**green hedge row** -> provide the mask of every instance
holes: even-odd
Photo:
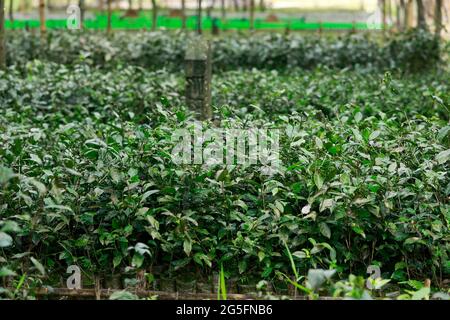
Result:
[[[434,67],[442,59],[439,41],[432,35],[424,31],[412,31],[405,34],[393,36],[383,41],[367,34],[349,35],[329,37],[271,34],[249,36],[243,35],[219,37],[213,40],[214,70],[227,70],[241,68],[256,68],[283,69],[295,67],[308,68],[323,66],[340,69],[344,68],[399,69],[410,71],[418,71]],[[115,33],[109,37],[102,33],[59,31],[50,31],[43,40],[37,33],[15,32],[9,34],[7,45],[7,60],[9,64],[21,64],[34,59],[46,60],[68,65],[77,63],[81,61],[101,67],[106,67],[119,64],[140,66],[151,69],[167,68],[173,70],[181,69],[188,38],[193,37],[180,32],[173,33],[167,32]]]

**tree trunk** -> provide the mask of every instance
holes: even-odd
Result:
[[[132,10],[133,5],[133,1],[132,0],[128,0],[128,9],[131,10]]]
[[[101,12],[103,12],[104,8],[104,0],[98,0],[98,10]]]
[[[239,5],[238,0],[233,0],[234,7],[235,11],[239,11]]]
[[[45,9],[45,0],[39,0],[39,10],[40,26],[40,30],[41,34],[45,34],[46,32],[46,26]]]
[[[9,19],[11,22],[12,24],[14,21],[14,13],[13,15],[14,7],[13,8],[14,1],[12,0],[10,0],[9,13]]]
[[[226,7],[225,0],[221,0],[221,17],[223,21],[226,19]]]
[[[443,1],[441,0],[436,0],[435,14],[434,18],[435,26],[435,33],[436,37],[440,37],[441,36],[442,26],[442,13]]]
[[[138,6],[140,7],[138,7],[139,11],[142,11],[143,9],[143,0],[139,0]]]
[[[107,32],[109,35],[112,31],[112,0],[107,0],[107,11],[108,15],[107,22]]]
[[[422,29],[426,29],[427,28],[425,14],[425,10],[423,0],[416,0],[417,2],[417,8],[418,24],[418,28]]]
[[[383,31],[386,31],[387,27],[387,19],[386,10],[387,12],[386,4],[386,0],[380,0],[379,3],[382,16],[382,25]]]
[[[405,9],[406,11],[405,4],[405,0],[399,0],[399,3],[397,7],[397,20],[398,30],[400,31],[404,31],[406,27],[406,20]]]
[[[202,33],[202,0],[198,0],[198,6],[197,23],[197,32],[200,36]]]
[[[5,0],[0,0],[0,68],[5,70],[6,66],[6,62],[5,41]]]
[[[152,0],[152,31],[155,31],[157,28],[157,24],[158,8],[156,2],[156,0]]]
[[[211,18],[211,14],[213,9],[214,9],[215,3],[216,0],[211,0],[211,2],[207,9],[207,17],[210,18]]]
[[[255,8],[255,0],[250,0],[250,31],[254,31],[255,28],[254,27]]]
[[[82,29],[84,28],[84,24],[85,8],[85,0],[79,0],[80,16],[80,28]]]
[[[392,5],[391,0],[385,0],[386,2],[386,12],[387,27],[389,28],[392,21]]]
[[[181,4],[182,18],[182,30],[185,30],[186,28],[186,5],[185,0],[181,0]]]
[[[408,1],[405,8],[405,16],[406,28],[409,29],[413,27],[414,21],[414,11],[413,13],[414,0],[408,0]]]
[[[259,3],[259,9],[262,13],[263,12],[266,10],[266,6],[264,0],[260,0]]]

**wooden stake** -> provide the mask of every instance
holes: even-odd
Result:
[[[434,19],[435,25],[435,34],[437,38],[440,38],[443,25],[442,22],[442,13],[443,1],[441,0],[436,0],[435,15]]]
[[[11,22],[11,25],[14,21],[14,13],[13,15],[14,9],[13,11],[14,5],[13,7],[14,3],[13,0],[10,0],[9,5],[10,3],[9,10],[9,18]]]
[[[107,9],[108,13],[107,28],[107,33],[110,34],[112,30],[112,0],[107,0]]]
[[[387,13],[386,0],[381,0],[381,4],[382,18],[383,32],[385,33],[387,29]]]
[[[222,22],[225,22],[226,16],[226,11],[225,0],[221,0],[221,16]]]
[[[85,8],[85,0],[79,0],[80,16],[80,28],[82,29],[84,28],[84,24]]]
[[[414,13],[413,9],[414,5],[414,0],[408,0],[408,1],[405,8],[405,13],[406,29],[409,29],[413,27],[414,23]]]
[[[255,10],[255,0],[250,0],[250,31],[252,31],[253,32],[255,28],[254,24]]]
[[[154,31],[157,29],[157,25],[158,7],[156,1],[157,0],[152,0],[152,31]]]
[[[186,65],[186,102],[189,108],[195,112],[197,118],[201,120],[209,119],[212,117],[211,102],[211,83],[212,71],[211,58],[212,58],[210,41],[206,43],[206,47],[203,39],[200,38],[188,48],[185,61]]]
[[[185,0],[181,0],[181,4],[182,18],[182,30],[185,30],[186,28],[186,9]]]
[[[159,299],[164,300],[217,300],[217,293],[190,293],[172,292],[158,291],[136,290],[130,290],[128,291],[142,298],[154,296],[158,296]],[[92,298],[96,297],[96,289],[80,289],[80,290],[60,288],[40,288],[35,291],[36,297],[51,296],[56,296],[61,297],[63,296],[77,298]],[[264,299],[264,297],[259,297],[255,295],[245,294],[227,294],[227,299],[232,300],[251,300]],[[122,291],[124,290],[110,289],[99,289],[97,291],[101,298],[109,298],[111,294]],[[297,295],[293,300],[309,300],[309,296],[303,296]],[[328,297],[320,297],[319,300],[342,300],[342,298]]]
[[[101,300],[102,293],[101,286],[101,281],[100,277],[96,276],[94,276],[95,284],[94,293],[95,291],[95,296],[96,300]]]
[[[40,29],[41,35],[44,35],[46,32],[46,26],[45,7],[45,0],[39,0],[39,9],[40,25]]]
[[[427,27],[425,15],[425,9],[424,5],[423,0],[416,0],[417,2],[417,8],[418,24],[418,28],[423,29],[427,29]]]
[[[197,22],[197,32],[200,36],[202,33],[202,0],[198,0],[198,5]]]
[[[5,0],[0,0],[0,69],[5,69],[6,67],[6,54],[5,49],[6,51],[5,44]]]

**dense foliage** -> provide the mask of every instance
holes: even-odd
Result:
[[[69,67],[55,63],[34,61],[0,73],[0,276],[8,276],[15,286],[57,285],[69,264],[79,264],[85,275],[134,274],[143,268],[157,278],[176,277],[182,282],[193,277],[206,283],[222,264],[229,279],[238,278],[241,285],[266,280],[276,283],[278,271],[289,275],[291,268],[285,244],[292,255],[301,275],[311,268],[335,268],[342,277],[352,273],[365,275],[368,264],[379,264],[385,278],[401,281],[430,277],[437,287],[449,276],[450,146],[449,108],[450,102],[449,73],[444,70],[419,76],[404,76],[356,71],[311,70],[291,69],[289,73],[257,70],[224,72],[213,77],[213,99],[217,126],[236,128],[272,127],[281,129],[281,169],[272,177],[262,176],[257,166],[218,166],[211,168],[175,165],[169,156],[174,146],[170,136],[175,128],[188,127],[192,116],[183,104],[183,75],[160,70],[151,72],[136,66],[98,69],[85,61]],[[114,43],[89,34],[85,43],[62,49],[77,56],[81,47],[88,52],[82,56],[99,64],[104,62],[103,47]],[[126,49],[122,52],[110,48],[115,62],[123,60],[156,64],[148,50]],[[174,48],[177,37],[162,46],[146,46],[153,38],[143,35],[129,43],[128,48],[138,45],[147,48]],[[55,49],[48,59],[65,62],[65,55]],[[28,60],[27,50],[14,56],[17,61]],[[115,41],[131,41],[119,35]],[[259,61],[281,61],[266,57]],[[219,58],[218,66],[227,64]],[[274,37],[275,41],[284,41],[282,37]],[[163,58],[174,59],[170,53]]]
[[[380,41],[379,37],[368,34],[348,34],[337,37],[320,37],[308,35],[288,35],[274,34],[226,36],[213,39],[214,70],[227,70],[239,68],[252,68],[283,69],[297,67],[310,69],[319,66],[338,68],[398,69],[410,71],[418,71],[435,67],[440,62],[440,52],[445,51],[434,36],[424,31],[411,32]],[[107,36],[101,33],[53,31],[42,37],[36,33],[19,31],[9,34],[7,48],[9,64],[23,65],[28,61],[35,59],[45,60],[70,65],[76,64],[82,61],[103,68],[119,65],[134,65],[154,69],[165,67],[175,71],[179,69],[190,36],[184,33],[152,32],[145,32],[134,34],[123,32]]]

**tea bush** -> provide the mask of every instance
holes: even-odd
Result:
[[[283,69],[297,67],[309,69],[321,66],[339,69],[343,68],[396,69],[415,72],[436,67],[441,60],[442,54],[448,52],[446,47],[441,48],[436,38],[426,31],[415,30],[404,34],[392,36],[384,41],[368,34],[350,34],[337,37],[320,37],[308,35],[287,35],[275,34],[224,36],[212,40],[214,67],[215,71],[248,68]],[[80,61],[103,68],[119,65],[134,65],[152,69],[159,69],[163,67],[176,71],[180,69],[180,61],[183,61],[185,49],[190,36],[184,33],[152,32],[143,32],[135,34],[124,32],[117,32],[110,36],[86,31],[81,32],[51,31],[43,38],[38,34],[21,31],[9,34],[7,45],[7,60],[9,64],[23,65],[28,61],[35,59],[46,60],[72,66]]]
[[[223,265],[229,279],[238,278],[241,284],[255,283],[263,279],[276,282],[278,272],[289,274],[291,268],[285,247],[286,243],[301,273],[305,274],[310,268],[334,268],[342,278],[351,273],[365,275],[367,265],[380,264],[384,277],[399,281],[430,278],[439,286],[449,274],[450,162],[449,121],[450,89],[448,71],[406,76],[397,74],[342,70],[338,72],[324,68],[307,71],[297,68],[288,72],[252,70],[224,72],[213,77],[213,90],[216,124],[224,128],[276,127],[281,130],[280,151],[282,165],[277,173],[270,177],[262,175],[258,166],[227,166],[175,165],[170,157],[174,144],[170,136],[176,128],[189,127],[192,116],[183,103],[183,75],[162,70],[150,71],[138,66],[99,68],[81,61],[69,67],[51,62],[33,61],[0,73],[0,223],[0,275],[16,281],[25,274],[24,286],[57,285],[69,264],[78,264],[87,275],[128,274],[144,269],[158,277],[193,274],[198,278],[207,278]],[[84,58],[101,63],[94,50]],[[163,273],[152,272],[152,266],[162,267]]]

